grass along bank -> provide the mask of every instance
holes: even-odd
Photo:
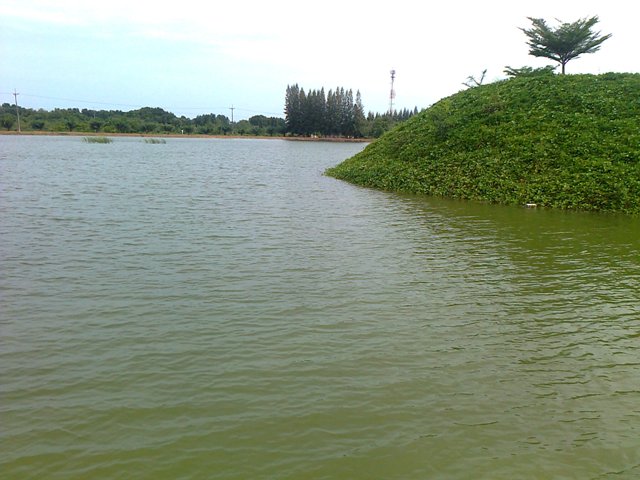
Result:
[[[640,214],[640,74],[606,74],[602,75],[547,75],[515,78],[466,90],[441,100],[372,143],[360,153],[328,171],[328,175],[364,186],[395,191],[509,204],[535,203],[540,206],[571,209],[615,211]]]

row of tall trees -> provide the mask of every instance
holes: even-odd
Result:
[[[285,122],[283,118],[258,115],[233,123],[224,115],[209,114],[197,116],[193,119],[177,115],[159,108],[147,107],[126,112],[115,110],[96,110],[72,108],[67,109],[37,110],[21,107],[16,111],[15,105],[5,103],[0,106],[0,127],[5,130],[18,130],[18,112],[20,119],[20,130],[25,131],[79,132],[161,134],[190,134],[227,135],[235,134],[244,135],[271,136],[285,135]]]
[[[324,88],[307,92],[297,84],[287,87],[285,98],[285,119],[287,132],[294,135],[306,135],[356,137],[363,137],[362,128],[365,119],[360,92],[356,93],[355,100],[352,90],[345,90],[342,86],[330,91],[325,95]]]
[[[306,91],[297,84],[287,86],[285,97],[285,114],[286,130],[289,135],[332,137],[348,137],[352,138],[371,137],[378,137],[396,123],[407,119],[418,112],[417,108],[410,110],[395,111],[391,114],[377,114],[369,113],[366,117],[360,91],[357,91],[354,97],[353,90],[340,87],[325,93],[325,89]]]

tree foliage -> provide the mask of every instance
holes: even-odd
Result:
[[[356,128],[364,117],[359,91],[357,94],[360,104],[355,104],[352,90],[345,90],[342,86],[325,93],[324,87],[319,90],[311,90],[307,92],[296,84],[287,88],[285,99],[285,120],[288,134],[310,136],[329,136],[362,137],[364,133]]]
[[[549,27],[544,19],[528,17],[534,26],[530,29],[520,28],[528,38],[529,52],[532,56],[548,58],[560,63],[564,75],[566,64],[571,60],[583,54],[597,52],[604,41],[611,37],[611,33],[601,37],[600,32],[593,32],[592,29],[599,20],[598,15],[590,18],[584,18],[572,23],[562,23],[557,28]]]
[[[509,77],[531,77],[549,75],[553,75],[555,70],[556,66],[547,66],[539,68],[534,68],[527,66],[517,68],[506,66],[503,72]]]
[[[297,84],[287,86],[285,97],[285,120],[287,133],[291,135],[310,136],[359,138],[364,137],[378,137],[397,123],[405,120],[418,112],[417,107],[413,110],[404,110],[382,115],[370,113],[366,116],[360,92],[356,91],[355,98],[352,89],[347,90],[343,87],[338,87],[334,90],[330,89],[326,94],[324,89],[306,91]]]
[[[176,134],[231,135],[229,134],[268,136],[283,135],[285,130],[284,118],[257,115],[233,125],[227,116],[212,114],[200,115],[192,119],[183,116],[179,117],[161,108],[147,107],[126,112],[115,110],[97,110],[72,108],[47,111],[18,107],[24,131],[79,132],[107,133]],[[0,125],[7,130],[15,129],[16,121],[16,112],[14,104],[5,103],[0,106]]]
[[[0,123],[5,130],[10,130],[14,125],[16,120],[14,116],[10,114],[6,113],[0,118]]]
[[[370,113],[366,116],[360,93],[340,87],[325,93],[325,89],[305,91],[297,85],[287,87],[285,102],[286,118],[261,115],[255,115],[245,120],[233,122],[225,115],[211,113],[199,115],[194,118],[180,117],[159,107],[146,107],[129,111],[69,108],[48,110],[18,107],[23,131],[112,133],[153,135],[164,134],[281,136],[286,134],[306,136],[349,137],[378,137],[396,124],[418,113],[418,109],[395,111],[391,114],[376,114]],[[16,105],[5,103],[0,106],[0,129],[17,131]]]

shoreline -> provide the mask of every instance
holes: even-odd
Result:
[[[60,136],[83,137],[95,136],[100,137],[128,137],[151,138],[190,138],[213,139],[255,139],[278,140],[300,141],[307,142],[327,142],[350,143],[367,143],[374,140],[370,138],[352,138],[330,137],[304,137],[282,136],[231,135],[184,134],[170,134],[124,133],[86,132],[66,132],[32,131],[21,132],[13,131],[0,131],[0,136],[6,135],[23,136]]]

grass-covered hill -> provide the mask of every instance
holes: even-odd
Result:
[[[545,75],[515,78],[466,90],[445,98],[378,139],[356,156],[327,171],[328,175],[361,185],[380,189],[512,204],[534,203],[540,206],[589,210],[604,210],[640,213],[640,74],[606,74],[602,75]]]

